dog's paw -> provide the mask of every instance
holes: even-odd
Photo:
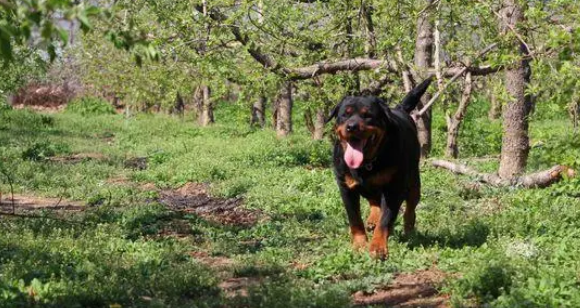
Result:
[[[354,235],[352,239],[352,241],[353,249],[356,251],[360,251],[366,249],[367,245],[367,239],[366,235],[361,235]]]
[[[373,259],[384,261],[388,258],[388,250],[386,246],[386,245],[377,244],[375,243],[371,243],[369,251],[370,255]]]

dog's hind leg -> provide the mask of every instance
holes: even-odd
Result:
[[[407,236],[411,234],[415,230],[416,215],[415,211],[418,204],[420,200],[420,184],[411,187],[408,194],[406,198],[406,203],[404,215],[404,235]]]

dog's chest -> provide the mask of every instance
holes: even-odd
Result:
[[[356,189],[360,189],[372,191],[378,189],[380,189],[391,183],[395,174],[396,170],[395,168],[388,168],[378,172],[366,175],[360,175],[353,172],[354,174],[348,172],[345,174],[344,181],[345,185],[351,190]]]

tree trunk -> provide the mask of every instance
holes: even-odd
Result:
[[[574,129],[574,134],[576,134],[578,130],[579,123],[580,117],[580,104],[577,99],[575,95],[573,97],[573,102],[570,104],[568,109],[570,117],[570,120],[571,118]]]
[[[316,112],[313,125],[314,128],[312,136],[314,140],[322,140],[324,136],[324,127],[326,114],[325,109],[321,107],[316,109]]]
[[[420,75],[426,73],[421,70],[426,70],[431,66],[433,50],[433,26],[430,21],[428,14],[424,13],[419,15],[417,22],[417,36],[415,48],[415,65]],[[418,136],[421,148],[421,157],[426,158],[430,152],[432,143],[431,136],[431,123],[432,111],[430,109],[420,117],[417,122]],[[421,101],[417,106],[417,110],[421,110],[424,105],[430,100],[430,95],[426,94],[422,96]],[[434,0],[423,1],[426,5],[430,5]],[[415,80],[423,79],[416,76]]]
[[[278,137],[285,137],[292,132],[292,109],[293,105],[292,94],[292,83],[287,81],[281,87],[280,92],[277,98],[277,105],[276,132]]]
[[[499,176],[503,179],[511,179],[516,177],[524,172],[526,167],[529,150],[528,124],[528,117],[531,105],[530,96],[526,94],[526,89],[529,83],[531,75],[531,69],[528,60],[520,60],[514,65],[505,69],[505,77],[506,89],[509,96],[509,100],[503,113],[503,133],[501,157],[499,171]],[[524,20],[523,9],[517,0],[504,0],[501,12],[501,27],[503,32],[507,33],[512,29],[518,29],[517,25]],[[519,55],[524,56],[530,54],[526,46],[518,40],[513,43],[514,50],[519,47]]]
[[[198,120],[198,124],[201,126],[207,126],[214,123],[213,109],[213,105],[211,101],[210,92],[210,88],[205,85],[201,87],[201,100],[199,101]]]
[[[266,97],[262,95],[260,95],[257,100],[256,100],[252,106],[251,113],[251,120],[250,125],[252,126],[256,126],[262,128],[264,127],[265,123],[265,115]]]
[[[185,108],[185,103],[182,96],[181,97],[181,93],[178,92],[176,95],[176,99],[174,103],[174,105],[170,110],[170,114],[175,114],[181,116],[183,116]]]
[[[408,66],[407,66],[403,57],[400,45],[397,45],[395,48],[398,63],[401,67],[403,84],[404,85],[405,93],[409,93],[413,88],[413,84],[412,75],[410,70]]]
[[[460,127],[465,116],[466,111],[468,106],[471,101],[471,97],[473,84],[471,74],[468,72],[466,75],[464,83],[464,88],[460,103],[456,112],[453,117],[450,118],[448,128],[447,144],[445,156],[452,158],[457,158],[459,154],[458,147],[458,138]]]
[[[501,102],[497,99],[497,95],[495,94],[493,90],[490,91],[490,95],[489,97],[491,106],[488,114],[488,118],[491,120],[496,120],[500,118],[502,109]]]

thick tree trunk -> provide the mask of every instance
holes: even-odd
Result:
[[[211,101],[210,87],[203,85],[200,90],[201,94],[200,97],[201,99],[199,103],[198,117],[198,124],[201,126],[207,126],[214,123],[213,109],[213,105]]]
[[[460,103],[453,117],[452,116],[449,120],[447,142],[445,157],[457,158],[459,154],[458,145],[458,138],[460,127],[464,118],[471,99],[473,83],[471,74],[467,72],[464,83],[464,88]]]
[[[277,98],[277,111],[276,128],[276,132],[278,137],[285,137],[292,132],[292,110],[293,106],[292,93],[292,83],[287,81],[281,87],[279,94]]]
[[[252,106],[251,113],[251,118],[250,125],[252,126],[256,126],[262,128],[264,127],[265,123],[265,115],[266,97],[262,95],[260,95],[257,100],[256,100]]]
[[[510,98],[503,113],[503,133],[501,157],[499,171],[499,176],[503,179],[511,179],[516,177],[525,171],[529,151],[528,120],[531,104],[530,96],[525,93],[530,80],[531,72],[529,61],[524,59],[505,70],[505,82],[507,92]],[[501,26],[504,33],[508,33],[512,29],[517,28],[517,25],[524,20],[523,10],[517,0],[504,0],[504,6],[501,12]],[[530,54],[526,46],[518,40],[513,44],[515,49],[519,47],[519,55],[524,56]]]
[[[417,21],[417,36],[415,48],[415,65],[420,74],[425,75],[427,74],[426,70],[431,66],[433,50],[433,34],[434,30],[427,14],[420,14]],[[432,113],[430,108],[417,121],[418,136],[421,148],[421,157],[426,158],[430,152],[432,143],[431,136],[431,123]],[[417,107],[417,110],[421,110],[424,105],[430,100],[430,95],[426,94],[422,96],[421,101]],[[428,5],[432,4],[433,0],[427,0],[422,2],[424,2]],[[415,80],[423,79],[416,76]]]

